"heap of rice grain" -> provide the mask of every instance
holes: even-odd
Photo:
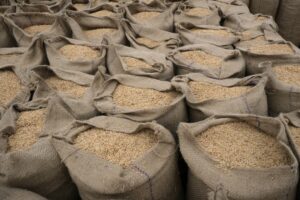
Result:
[[[162,13],[159,12],[148,11],[144,12],[140,12],[132,15],[133,17],[139,21],[147,21],[155,17],[156,17]]]
[[[0,55],[0,63],[11,64],[15,64],[17,60],[18,61],[19,59],[21,54],[17,53],[13,53],[11,54],[4,54]]]
[[[289,45],[285,44],[265,44],[263,45],[257,45],[250,47],[249,51],[256,54],[271,55],[277,55],[290,54],[294,54],[294,52],[292,48]]]
[[[80,3],[76,3],[72,5],[76,8],[76,9],[80,11],[84,10],[88,8],[88,4]]]
[[[196,81],[189,81],[189,86],[194,97],[199,101],[203,101],[211,99],[222,100],[224,100],[230,98],[238,97],[248,92],[251,88],[250,86],[243,86],[227,87],[209,83]]]
[[[21,85],[19,80],[17,76],[14,73],[14,72],[7,70],[1,70],[0,73],[0,105],[2,106],[10,102],[17,94],[20,90],[21,89]]]
[[[59,51],[65,58],[71,61],[91,61],[95,59],[100,56],[101,56],[101,52],[92,48],[87,46],[79,45],[67,44],[60,48]]]
[[[99,10],[101,11],[97,11],[89,14],[95,17],[101,17],[110,16],[114,16],[115,14],[115,13],[108,10]]]
[[[149,48],[154,48],[158,46],[159,46],[160,43],[156,41],[150,39],[148,38],[140,37],[135,40],[140,44],[147,46]]]
[[[280,143],[276,139],[256,128],[244,122],[231,122],[211,127],[196,137],[196,139],[199,145],[214,159],[219,163],[220,167],[225,168],[270,168],[288,165],[291,161],[286,151]]]
[[[277,65],[277,66],[273,68],[274,73],[275,72],[277,79],[288,84],[295,85],[296,85],[300,86],[300,64],[285,64],[281,65]]]
[[[85,94],[87,87],[82,86],[75,83],[74,82],[61,79],[55,76],[48,77],[45,81],[49,86],[55,90],[59,91],[71,96],[78,98],[82,97]]]
[[[36,34],[50,30],[50,29],[52,25],[31,25],[33,26],[29,26],[25,28],[24,29],[25,32],[31,35],[36,35]]]
[[[11,152],[16,151],[25,150],[32,146],[37,140],[42,130],[44,124],[46,113],[46,109],[40,109],[38,110],[21,112],[18,119],[16,123],[16,132],[8,138],[8,151]]]
[[[139,59],[131,57],[122,57],[122,59],[125,63],[129,69],[145,68],[152,68],[152,66],[145,62]]]
[[[192,8],[186,11],[185,14],[191,16],[195,16],[202,17],[212,14],[212,11],[211,10],[207,8],[198,7],[196,8]]]
[[[212,55],[200,50],[194,50],[190,51],[185,51],[180,53],[180,55],[184,57],[186,59],[192,61],[192,62],[200,65],[204,65],[212,67],[220,67],[222,64],[222,58]]]
[[[120,132],[106,130],[93,128],[86,131],[78,135],[74,142],[74,145],[79,148],[96,155],[103,159],[119,165],[126,169],[129,165],[133,162],[138,159],[142,156],[154,146],[158,141],[157,137],[152,130],[148,129],[144,129],[136,133],[132,134],[128,134]]]
[[[119,84],[116,88],[113,94],[113,99],[114,103],[120,106],[136,109],[142,109],[153,108],[157,107],[166,106],[172,103],[177,96],[177,92],[161,92],[153,89],[137,88]]]
[[[96,41],[101,41],[101,39],[105,34],[109,35],[116,31],[118,29],[112,28],[96,28],[98,29],[87,30],[83,31],[85,35],[89,40]]]
[[[224,37],[228,37],[233,36],[233,34],[225,30],[221,29],[204,29],[195,28],[191,29],[191,32],[196,33],[194,34],[205,35],[212,35]]]
[[[299,149],[300,147],[300,128],[292,126],[289,126],[289,129],[293,140],[297,146]]]

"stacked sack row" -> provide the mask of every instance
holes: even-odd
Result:
[[[0,31],[0,199],[41,199],[62,200],[127,199],[162,200],[237,199],[241,200],[286,199],[296,199],[299,172],[298,168],[300,141],[300,50],[278,34],[278,27],[271,16],[251,13],[243,0],[193,0],[178,2],[153,0],[127,1],[99,0],[12,0],[1,3]]]

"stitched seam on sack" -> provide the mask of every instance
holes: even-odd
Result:
[[[147,180],[147,181],[149,184],[150,189],[151,199],[154,200],[153,189],[153,188],[150,176],[146,173],[148,172],[146,172],[137,166],[135,165],[133,165],[134,170],[135,169],[141,174],[145,176],[146,176]]]

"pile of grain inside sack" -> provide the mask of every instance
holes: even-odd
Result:
[[[293,140],[297,146],[299,149],[300,147],[300,128],[292,126],[289,126],[289,129]]]
[[[249,91],[252,88],[249,86],[241,86],[227,87],[215,84],[205,82],[195,81],[190,81],[189,83],[189,87],[194,97],[199,101],[203,101],[211,99],[222,100],[224,100],[229,98],[233,98],[241,96]]]
[[[8,70],[1,70],[0,73],[0,105],[2,106],[8,103],[20,92],[21,86],[20,82],[17,76],[12,71]]]
[[[21,53],[12,53],[8,54],[1,54],[0,57],[0,63],[7,64],[7,65],[10,64],[14,64],[19,60],[21,55],[23,54]]]
[[[192,8],[186,11],[185,12],[186,15],[192,16],[196,16],[200,17],[207,16],[212,14],[212,12],[209,8],[195,7],[197,8]]]
[[[73,97],[79,98],[83,96],[84,96],[85,93],[87,89],[87,87],[82,86],[75,83],[71,81],[61,79],[56,76],[52,76],[48,78],[45,81],[47,84],[49,86],[56,91],[64,93]]]
[[[113,163],[121,166],[125,168],[132,164],[131,163],[143,156],[148,151],[159,141],[153,130],[147,129],[140,130],[139,132],[130,134],[119,132],[94,128],[93,128],[81,133],[80,133],[74,142],[75,146],[86,151],[94,154],[105,160],[109,161]]]
[[[88,4],[82,3],[76,3],[72,5],[79,11],[83,11],[82,10],[88,9]]]
[[[221,67],[223,59],[220,57],[212,55],[200,50],[194,50],[190,51],[185,51],[180,53],[181,56],[187,60],[191,61],[196,64],[203,65],[211,67]]]
[[[37,141],[40,134],[43,128],[44,123],[46,114],[46,109],[38,109],[40,110],[27,111],[21,112],[17,120],[16,125],[16,132],[8,138],[8,151],[11,152],[25,150],[31,147]]]
[[[51,29],[52,25],[31,25],[33,26],[29,26],[25,28],[24,27],[24,31],[30,35],[35,35],[42,32],[49,31]]]
[[[146,22],[146,21],[158,16],[162,13],[158,12],[150,11],[146,11],[144,12],[139,12],[132,15],[135,19],[139,21]]]
[[[275,72],[277,79],[283,82],[288,84],[300,86],[300,64],[281,64],[283,65],[278,65],[274,67],[273,66],[273,71]]]
[[[101,56],[101,52],[99,49],[95,49],[91,47],[80,45],[66,44],[68,45],[65,45],[59,49],[60,54],[70,61],[91,61],[95,59],[100,56]]]
[[[126,64],[129,69],[145,68],[152,68],[152,66],[140,59],[135,58],[131,57],[122,56],[122,59],[125,64]]]
[[[162,92],[152,89],[141,88],[137,88],[119,84],[113,93],[113,102],[119,106],[135,109],[144,109],[160,107],[170,105],[174,100],[177,96],[178,95],[175,91]]]
[[[118,30],[115,28],[96,28],[98,29],[85,30],[83,31],[85,35],[88,39],[88,40],[95,41],[101,41],[101,39],[104,35],[108,35],[108,36]]]
[[[234,35],[230,32],[222,29],[205,29],[197,28],[193,28],[192,30],[191,28],[191,32],[195,34],[202,35],[209,35],[223,37],[230,37]]]
[[[160,43],[151,39],[143,37],[140,37],[136,38],[137,43],[141,44],[149,48],[154,48],[160,45]]]
[[[290,164],[291,160],[283,146],[274,138],[258,129],[244,122],[230,122],[224,124],[218,125],[210,128],[197,136],[196,140],[203,150],[209,154],[212,158],[218,162],[220,167],[225,168],[269,168],[282,166]]]
[[[275,55],[290,54],[294,54],[294,52],[292,48],[287,44],[266,44],[262,45],[251,46],[249,49],[249,50],[251,53],[267,55]]]
[[[103,17],[107,16],[110,17],[115,15],[115,13],[108,10],[101,10],[97,11],[89,14],[95,17]]]

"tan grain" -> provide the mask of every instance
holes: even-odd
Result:
[[[76,3],[72,5],[76,8],[76,9],[80,11],[83,10],[87,9],[88,8],[88,4],[80,3]]]
[[[284,55],[290,54],[294,54],[294,52],[292,48],[289,45],[285,44],[265,44],[263,45],[259,45],[251,46],[249,50],[251,50],[249,51],[256,54],[271,55],[281,55],[286,54]]]
[[[0,73],[0,106],[3,106],[10,102],[18,93],[21,89],[21,85],[19,80],[17,76],[12,71],[8,70],[1,70]]]
[[[213,14],[212,13],[212,11],[210,9],[206,8],[196,7],[198,8],[192,8],[188,10],[184,13],[186,13],[186,15],[195,16],[203,17],[209,15]]]
[[[71,61],[91,61],[95,59],[100,56],[101,56],[101,54],[100,50],[97,50],[87,46],[79,45],[78,45],[69,44],[65,45],[59,49],[60,54],[64,56],[67,59]]]
[[[193,34],[204,35],[209,35],[223,37],[229,37],[233,36],[233,34],[225,30],[219,29],[205,29],[194,28],[190,30],[192,31],[191,32],[195,33]]]
[[[115,13],[108,10],[99,10],[101,11],[97,11],[89,14],[95,17],[106,17],[106,16],[110,17],[115,15]]]
[[[52,25],[34,25],[32,26],[31,26],[24,28],[24,31],[29,34],[32,35],[36,35],[36,34],[50,30],[50,29]]]
[[[160,45],[160,43],[156,41],[150,39],[148,38],[140,37],[135,40],[140,44],[144,45],[150,48],[154,48]]]
[[[194,63],[201,65],[205,65],[211,67],[221,67],[222,63],[222,58],[212,55],[200,50],[194,50],[196,51],[191,50],[193,51],[185,51],[180,53],[180,55],[184,58],[193,62]]]
[[[140,12],[132,15],[133,17],[139,21],[140,21],[144,22],[153,18],[156,17],[162,13],[158,12],[148,11],[146,12]]]
[[[135,58],[131,57],[124,57],[126,56],[122,57],[122,59],[125,63],[129,69],[145,68],[152,68],[152,66],[145,62],[140,59]]]
[[[297,146],[298,149],[300,149],[300,129],[299,127],[295,127],[290,125],[289,128],[292,138],[294,142]]]
[[[112,34],[116,31],[118,30],[114,28],[100,28],[96,29],[88,30],[83,31],[85,35],[88,39],[88,40],[93,41],[101,41],[101,39],[104,35],[108,35],[108,37],[111,33]]]
[[[300,64],[284,64],[282,65],[278,65],[273,68],[274,73],[275,72],[277,79],[288,84],[300,86]]]

